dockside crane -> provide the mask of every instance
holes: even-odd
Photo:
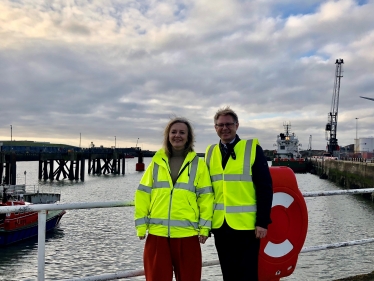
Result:
[[[330,112],[328,114],[328,122],[326,125],[326,131],[325,129],[327,144],[326,151],[329,156],[335,156],[339,150],[337,135],[338,110],[339,103],[340,81],[342,77],[342,64],[344,64],[343,59],[336,59],[335,66],[336,64],[335,75],[335,79],[332,99]]]

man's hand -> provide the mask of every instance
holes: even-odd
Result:
[[[144,240],[146,236],[147,235],[142,235],[144,236],[138,236],[140,240]]]
[[[267,229],[257,226],[256,225],[255,232],[256,238],[260,238],[259,239],[266,237],[267,233]]]
[[[208,238],[209,237],[200,235],[199,238],[199,242],[202,244],[204,244]]]

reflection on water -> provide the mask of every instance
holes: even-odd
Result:
[[[119,271],[141,269],[144,242],[137,239],[133,221],[133,206],[123,208],[115,208],[80,210],[68,210],[61,220],[60,227],[47,235],[45,276],[47,280],[57,280],[112,273]],[[359,195],[341,195],[315,198],[306,198],[309,218],[309,226],[307,238],[304,246],[312,246],[374,237],[374,204],[364,199]],[[143,173],[135,172],[136,159],[127,159],[126,164],[126,175],[85,175],[85,182],[71,182],[67,180],[38,182],[38,162],[17,162],[18,183],[24,183],[24,171],[27,170],[27,184],[39,184],[46,189],[61,189],[61,202],[113,201],[118,200],[131,201]],[[374,271],[374,243],[358,246],[348,247],[331,250],[300,254],[296,270],[293,275],[281,280],[330,280]],[[35,238],[0,250],[0,280],[8,281],[33,280],[37,279],[37,239]],[[310,174],[296,174],[298,185],[302,192],[311,191],[334,190],[339,188],[335,185]],[[203,281],[222,281],[219,265],[203,269]],[[204,261],[218,259],[214,245],[214,241],[211,237],[202,247]],[[151,161],[148,157],[144,159],[146,165]],[[143,276],[129,280],[144,280]]]

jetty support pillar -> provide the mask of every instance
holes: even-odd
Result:
[[[125,154],[123,154],[122,163],[122,175],[125,175],[125,163],[126,157],[125,159]]]
[[[39,165],[39,180],[46,179],[53,180],[59,180],[61,175],[62,175],[64,179],[67,178],[70,180],[79,180],[79,175],[82,182],[84,179],[84,163],[85,159],[82,154],[69,151],[67,155],[57,154],[40,154]],[[56,171],[54,168],[54,161],[56,161],[57,165]]]
[[[4,155],[3,160],[5,160],[0,163],[1,167],[0,172],[1,178],[0,183],[12,185],[16,185],[16,155],[13,153],[9,155]],[[4,167],[5,169],[5,174],[4,171]]]
[[[143,155],[141,150],[139,147],[138,154],[138,163],[136,163],[136,171],[144,171],[145,166],[143,160]]]
[[[120,174],[121,168],[121,163],[120,159],[126,155],[119,154],[116,149],[103,149],[97,148],[99,149],[91,149],[88,159],[88,174],[100,175],[103,174]],[[124,171],[122,167],[122,172],[124,175]]]
[[[0,152],[0,184],[2,184],[3,178],[4,167],[5,161],[5,156],[4,154]]]
[[[82,155],[80,155],[80,160],[81,164],[80,171],[80,175],[81,181],[84,181],[85,177],[85,157]]]

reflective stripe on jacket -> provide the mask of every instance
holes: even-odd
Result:
[[[256,157],[256,147],[259,143],[257,139],[251,140],[240,140],[234,147],[234,151],[236,155],[236,160],[230,157],[224,170],[222,166],[222,155],[219,146],[215,144],[207,147],[206,151],[205,158],[210,174],[215,197],[212,229],[221,227],[225,218],[229,226],[234,229],[241,230],[251,230],[255,229],[256,215],[256,197],[255,188],[252,179],[252,166]]]
[[[213,205],[214,197],[209,174],[204,160],[199,158],[195,152],[189,152],[186,157],[180,169],[178,178],[174,186],[173,185],[170,173],[169,160],[163,148],[156,153],[141,180],[138,188],[135,194],[135,224],[138,236],[145,236],[147,229],[150,234],[173,238],[188,237],[200,234],[206,236],[211,228],[213,212]]]

